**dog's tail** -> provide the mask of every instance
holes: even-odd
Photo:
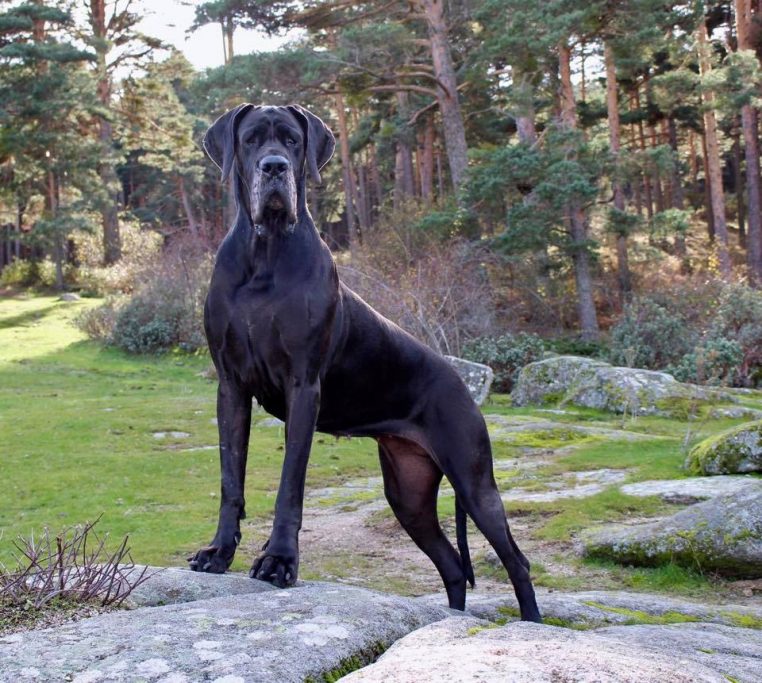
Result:
[[[457,544],[461,559],[461,564],[464,575],[472,588],[475,588],[475,578],[470,556],[470,553],[467,541],[467,518],[466,513],[461,505],[458,497],[456,495],[455,502],[456,534]]]

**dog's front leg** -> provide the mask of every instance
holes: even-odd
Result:
[[[217,531],[210,545],[199,550],[193,557],[189,558],[190,568],[194,570],[215,573],[224,573],[232,562],[234,554],[241,537],[240,530],[240,520],[245,516],[244,485],[251,419],[252,401],[251,396],[241,388],[232,383],[221,380],[218,388],[217,411],[220,446],[221,484],[221,498]]]
[[[319,382],[293,387],[289,397],[286,424],[286,448],[279,489],[277,495],[272,533],[263,553],[254,563],[249,576],[270,582],[279,587],[291,586],[296,582],[299,562],[298,535],[301,528],[306,471],[319,407],[320,391]]]

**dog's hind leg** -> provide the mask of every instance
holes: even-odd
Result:
[[[529,564],[511,535],[502,501],[494,479],[489,439],[480,417],[479,422],[474,422],[473,429],[469,435],[461,423],[457,429],[438,430],[432,441],[432,449],[437,462],[452,484],[460,504],[492,546],[508,572],[516,595],[523,620],[540,622],[541,618],[536,602],[534,591],[529,574]]]
[[[465,607],[466,579],[460,557],[442,531],[437,517],[437,495],[442,473],[425,450],[413,442],[397,437],[379,437],[379,455],[384,482],[385,495],[397,519],[416,544],[432,561],[441,575],[448,597],[449,607],[463,611]]]

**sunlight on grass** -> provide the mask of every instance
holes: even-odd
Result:
[[[53,297],[0,300],[0,451],[6,498],[0,510],[0,561],[8,561],[13,538],[50,527],[52,531],[104,515],[99,527],[117,540],[129,533],[135,561],[173,565],[184,564],[186,555],[212,539],[219,502],[219,466],[215,420],[216,384],[199,375],[209,364],[207,355],[131,356],[87,342],[71,323],[78,311],[97,302],[60,303]],[[317,435],[308,472],[308,487],[334,485],[348,478],[377,474],[376,444],[365,439],[340,439]],[[247,525],[271,515],[282,459],[282,429],[254,426],[247,472]],[[158,435],[162,432],[186,432],[188,436]],[[233,567],[244,570],[247,560],[243,559]]]

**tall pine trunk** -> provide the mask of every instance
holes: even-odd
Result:
[[[758,132],[758,111],[749,103],[745,103],[741,110],[741,119],[746,165],[746,184],[748,199],[747,260],[749,281],[754,286],[762,286],[762,203],[760,195],[760,154]],[[753,49],[751,38],[752,20],[751,0],[735,0],[735,5],[738,45],[739,50]]]
[[[621,130],[618,100],[618,89],[614,56],[610,43],[605,40],[604,45],[604,55],[606,74],[607,106],[611,154],[614,158],[613,197],[613,203],[617,220],[623,219],[625,211],[625,195],[619,175],[619,166],[621,147]],[[616,247],[617,257],[619,294],[622,302],[628,301],[631,296],[631,274],[630,276],[626,229],[618,228],[616,232]]]
[[[340,89],[336,91],[335,99],[339,128],[340,153],[342,165],[342,172],[344,188],[349,246],[351,253],[355,250],[358,237],[356,218],[356,192],[352,168],[345,107],[343,94]]]
[[[593,294],[593,288],[589,254],[587,246],[588,236],[588,228],[585,213],[579,201],[572,200],[567,208],[567,219],[570,233],[574,246],[572,252],[578,301],[577,306],[582,338],[592,340],[597,338],[599,329]],[[571,74],[571,50],[563,40],[559,45],[560,107],[561,123],[568,130],[577,129],[577,118]]]
[[[434,73],[438,81],[437,90],[439,107],[442,118],[446,149],[452,184],[457,191],[464,179],[468,163],[467,148],[464,123],[460,107],[456,76],[451,54],[447,28],[444,15],[443,0],[417,0],[417,4],[423,11],[428,29]]]
[[[121,239],[118,218],[118,205],[119,183],[112,157],[113,153],[113,126],[106,116],[99,115],[97,119],[98,135],[101,147],[101,159],[98,165],[98,172],[103,189],[104,199],[100,208],[103,233],[104,261],[106,265],[113,264],[121,258]],[[107,65],[107,55],[109,48],[107,33],[105,0],[90,0],[91,26],[95,38],[94,45],[96,59],[98,99],[106,110],[111,110],[111,80]]]
[[[716,242],[719,271],[722,278],[728,280],[731,275],[731,266],[728,242],[728,233],[725,212],[725,201],[723,188],[716,118],[714,108],[714,94],[711,89],[705,88],[702,92],[702,99],[704,107],[704,134],[706,145],[707,176],[709,180],[711,204]],[[706,77],[711,71],[711,66],[706,25],[702,17],[697,31],[700,73],[702,77]]]

